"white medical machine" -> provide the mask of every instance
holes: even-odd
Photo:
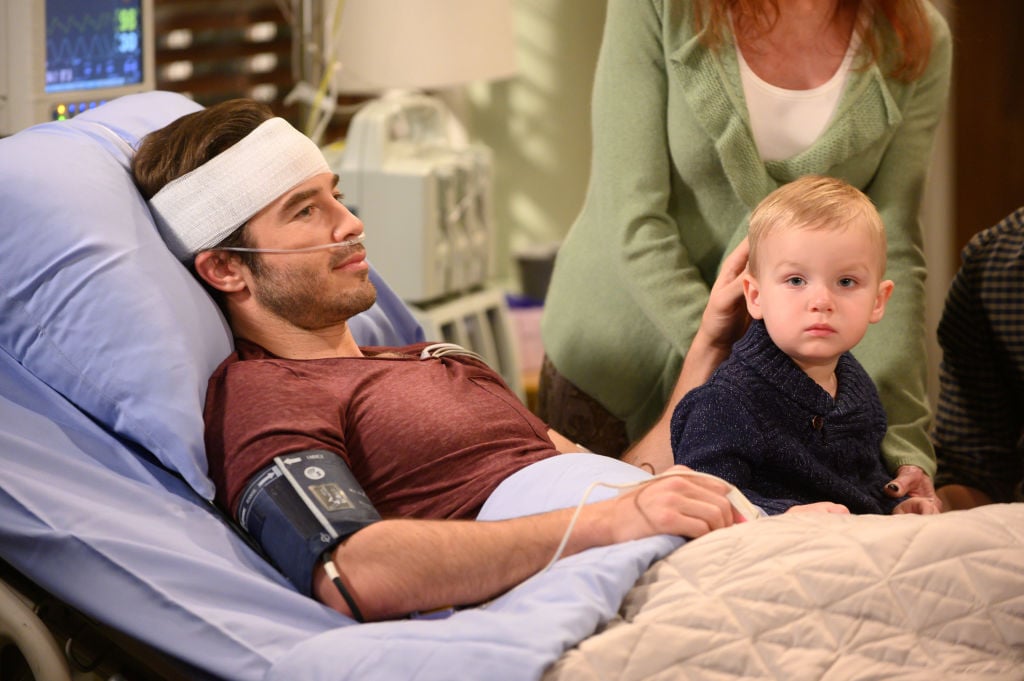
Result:
[[[484,285],[490,275],[493,226],[491,214],[492,167],[490,150],[485,146],[468,142],[448,108],[437,98],[419,94],[401,93],[372,100],[353,118],[340,157],[333,163],[347,206],[368,225],[366,244],[374,263],[402,299],[412,303],[428,303]]]
[[[153,0],[4,0],[0,12],[0,136],[10,135],[23,128],[46,121],[67,119],[121,95],[152,90],[155,84],[153,18]]]

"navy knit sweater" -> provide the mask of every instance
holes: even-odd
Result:
[[[823,501],[845,504],[853,513],[890,513],[899,500],[888,497],[883,490],[890,477],[882,461],[880,445],[886,430],[886,418],[876,388],[865,371],[849,352],[840,357],[836,369],[838,388],[834,399],[774,344],[761,321],[756,321],[707,383],[687,394],[675,408],[671,424],[671,439],[675,462],[726,479],[769,514],[779,514],[794,505]]]

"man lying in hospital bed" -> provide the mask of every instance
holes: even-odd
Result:
[[[127,169],[141,137],[200,107],[178,95],[156,92],[119,99],[65,123],[41,125],[0,141],[0,555],[6,562],[76,610],[181,662],[186,672],[174,678],[242,680],[448,678],[581,680],[596,678],[701,678],[928,678],[1017,679],[1024,660],[1024,508],[1011,504],[933,517],[782,516],[717,530],[689,544],[665,535],[589,549],[563,559],[483,606],[461,609],[442,619],[401,619],[362,625],[300,593],[211,511],[202,415],[208,377],[232,351],[231,335],[213,301],[166,247]],[[530,465],[495,488],[480,515],[494,520],[575,507],[593,481],[609,481],[608,461],[562,454]],[[413,318],[371,269],[378,302],[347,325],[362,346],[401,346],[423,340]],[[0,641],[21,626],[0,609]],[[621,466],[615,472],[647,478],[639,469]],[[430,550],[410,567],[436,558]],[[514,549],[494,567],[516,559]]]

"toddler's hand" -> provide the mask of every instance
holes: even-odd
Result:
[[[796,513],[817,513],[850,514],[849,509],[843,505],[831,502],[817,502],[812,504],[796,505],[791,507],[785,511],[785,514]]]

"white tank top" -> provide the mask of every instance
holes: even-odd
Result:
[[[849,74],[859,41],[855,31],[844,60],[830,80],[819,86],[808,90],[791,90],[778,87],[766,82],[757,76],[746,62],[739,47],[736,48],[744,94],[746,99],[755,143],[763,160],[772,161],[788,159],[808,149],[826,129],[836,110]]]

